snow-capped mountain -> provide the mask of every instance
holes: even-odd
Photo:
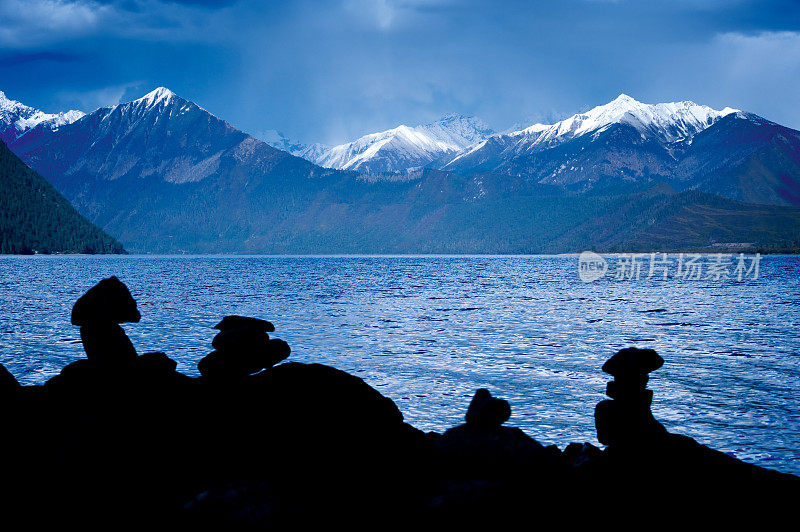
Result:
[[[752,114],[727,107],[720,111],[688,101],[671,103],[645,104],[623,94],[611,102],[552,124],[536,124],[521,130],[492,136],[439,163],[439,168],[462,175],[491,174],[520,177],[542,185],[553,185],[580,192],[592,189],[618,192],[660,181],[669,183],[677,189],[696,188],[735,199],[781,204],[800,204],[800,191],[796,190],[800,181],[800,139],[796,131],[778,125]],[[764,163],[781,160],[780,164]],[[706,150],[702,146],[716,146]]]
[[[303,156],[324,167],[356,171],[367,174],[403,172],[410,169],[424,166],[446,155],[456,153],[464,148],[484,139],[493,133],[490,127],[480,119],[452,114],[432,123],[413,127],[402,125],[386,131],[366,135],[352,142],[313,152],[309,151]]]
[[[652,137],[664,142],[673,142],[688,138],[711,125],[718,119],[739,110],[727,107],[720,111],[689,101],[656,104],[652,105],[640,102],[625,94],[620,94],[617,98],[607,104],[596,107],[585,113],[578,114],[551,125],[535,124],[523,130],[510,133],[513,137],[529,136],[534,144],[551,144],[603,129],[615,123],[623,123],[633,126],[644,135]]]
[[[165,181],[177,183],[200,181],[220,171],[226,155],[243,158],[258,152],[263,161],[276,157],[281,153],[240,131],[193,103],[178,96],[168,88],[160,87],[138,99],[114,106],[100,108],[76,123],[70,124],[51,134],[32,147],[22,146],[20,156],[57,185],[72,182],[78,174],[87,179],[117,180],[126,177],[146,178],[152,176]]]
[[[57,129],[62,126],[69,124],[85,116],[82,111],[72,110],[55,114],[49,114],[6,97],[5,93],[0,90],[0,140],[10,145],[14,143],[24,135],[38,127],[52,129]]]
[[[94,111],[76,122],[43,133],[35,143],[18,144],[16,153],[28,164],[54,185],[82,214],[124,241],[136,243],[131,249],[213,249],[223,242],[237,242],[236,246],[244,248],[243,242],[253,230],[250,225],[269,227],[266,217],[275,195],[324,185],[326,175],[341,174],[352,180],[352,175],[321,168],[305,160],[274,148],[239,130],[190,101],[162,86],[138,99]]]
[[[342,155],[342,167],[374,174],[370,177],[321,167],[254,138],[162,86],[137,100],[101,109],[54,130],[38,126],[35,141],[15,142],[12,150],[49,181],[84,215],[135,251],[169,252],[382,253],[407,252],[445,253],[558,252],[594,247],[598,222],[607,238],[622,247],[639,233],[645,248],[654,241],[650,230],[669,235],[672,248],[697,247],[715,241],[784,243],[800,227],[800,209],[764,205],[800,205],[800,133],[745,112],[717,111],[687,102],[649,106],[626,97],[551,125],[536,125],[510,134],[488,135],[491,130],[475,120],[451,115],[437,123],[411,128],[403,126],[327,150],[312,146],[300,149]],[[473,142],[444,172],[433,167],[448,162],[438,156]],[[702,194],[697,190],[756,204],[749,205]],[[425,163],[423,171],[403,171]],[[758,234],[748,232],[750,226],[763,228]],[[383,172],[403,172],[403,179]]]
[[[485,141],[469,147],[443,165],[444,169],[462,168],[477,161],[486,161],[489,157],[487,152],[501,150],[501,157],[506,159],[523,154],[547,149],[590,133],[596,135],[616,124],[624,124],[635,128],[641,135],[642,139],[654,140],[661,143],[672,143],[686,140],[715,123],[718,119],[739,111],[728,107],[718,111],[706,106],[689,101],[653,104],[642,103],[627,95],[622,94],[607,104],[598,106],[585,113],[580,113],[553,124],[535,124],[523,129],[492,137],[491,142]]]

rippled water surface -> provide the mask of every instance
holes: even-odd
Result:
[[[440,431],[461,422],[474,389],[484,386],[512,403],[511,422],[544,443],[596,442],[593,421],[593,406],[604,397],[606,377],[599,369],[606,358],[624,346],[654,347],[667,361],[651,378],[655,416],[672,431],[687,434],[708,445],[764,466],[800,474],[800,257],[764,256],[757,281],[614,280],[609,277],[587,285],[578,279],[575,256],[485,257],[166,257],[0,256],[0,361],[25,384],[40,383],[83,354],[77,329],[69,324],[71,305],[100,278],[116,275],[128,285],[139,304],[142,322],[124,326],[139,352],[164,351],[179,362],[179,370],[196,375],[196,362],[211,350],[214,324],[226,313],[268,318],[277,326],[275,335],[291,343],[293,360],[326,363],[357,375],[396,402],[409,422],[422,429]]]

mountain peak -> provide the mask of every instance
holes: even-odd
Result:
[[[629,103],[640,103],[634,98],[624,93],[620,93],[612,102]]]
[[[4,92],[0,91],[0,139],[10,145],[18,141],[21,137],[39,126],[55,130],[62,126],[76,121],[86,115],[81,111],[73,110],[56,114],[49,114],[7,97]]]
[[[363,173],[400,172],[426,165],[446,154],[451,154],[483,140],[494,132],[483,121],[475,117],[469,117],[456,113],[449,113],[434,122],[413,127],[402,124],[388,130],[365,135],[354,141],[326,149],[322,147],[304,151],[302,155],[313,162],[329,168],[355,170]]]
[[[177,95],[172,91],[165,87],[161,86],[141,97],[133,102],[143,102],[147,108],[157,105],[162,101],[167,105]]]
[[[31,109],[26,106],[20,102],[9,98],[6,95],[3,91],[0,91],[0,110],[24,110]]]
[[[644,134],[648,134],[667,142],[672,142],[690,137],[713,123],[718,119],[737,110],[726,108],[720,111],[689,101],[652,104],[645,104],[623,93],[609,103],[598,106],[551,125],[537,124],[522,130],[510,133],[511,136],[535,136],[535,143],[548,145],[600,130],[613,124],[623,123],[634,127]]]

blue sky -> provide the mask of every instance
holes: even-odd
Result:
[[[162,84],[251,134],[272,128],[305,142],[337,143],[403,123],[416,126],[452,112],[479,116],[500,131],[516,123],[551,121],[608,101],[623,92],[645,102],[691,100],[718,108],[729,106],[745,109],[800,130],[800,0],[568,0],[546,1],[409,0],[298,0],[293,1],[205,0],[0,0],[0,88],[10,97],[50,112],[76,108],[86,111],[138,97]]]

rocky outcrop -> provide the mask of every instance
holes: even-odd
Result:
[[[42,386],[22,386],[0,365],[0,389],[5,437],[0,440],[0,455],[6,459],[0,497],[3,509],[36,517],[37,525],[85,525],[166,526],[221,529],[244,528],[303,529],[346,525],[352,528],[472,528],[516,523],[549,512],[571,521],[614,509],[621,521],[650,519],[658,503],[668,507],[689,497],[701,497],[705,514],[719,521],[748,510],[757,515],[767,504],[773,514],[792,507],[779,505],[800,493],[800,478],[753,466],[701,445],[687,437],[669,433],[650,413],[653,392],[647,389],[648,374],[664,364],[656,351],[631,348],[616,353],[602,368],[614,377],[595,413],[599,439],[607,448],[575,443],[563,450],[542,444],[515,427],[506,427],[512,407],[483,388],[477,391],[466,411],[465,423],[439,434],[422,432],[405,423],[396,405],[359,378],[325,365],[282,362],[290,353],[287,343],[267,336],[276,329],[269,321],[230,315],[217,324],[212,353],[199,362],[201,377],[193,379],[176,371],[177,364],[162,352],[137,355],[118,323],[139,321],[137,306],[124,284],[114,277],[100,282],[75,304],[72,321],[83,328],[87,358],[72,363]],[[735,503],[745,493],[749,508]]]
[[[228,316],[215,326],[220,332],[213,338],[212,345],[216,350],[198,362],[198,369],[203,377],[218,381],[235,381],[273,366],[289,356],[290,349],[287,343],[278,339],[271,340],[267,333],[275,330],[273,324],[264,320],[239,316]]]
[[[118,278],[113,276],[101,281],[80,298],[74,305],[71,320],[72,324],[80,327],[81,340],[89,360],[110,364],[129,361],[135,358],[137,354],[132,344],[119,324],[126,322],[140,322],[140,315],[137,306],[128,289]]]

